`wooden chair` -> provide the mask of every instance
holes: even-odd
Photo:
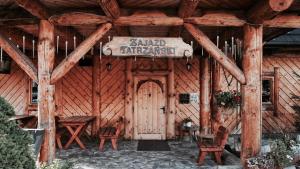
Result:
[[[117,150],[117,142],[122,129],[123,122],[123,118],[120,118],[117,122],[117,123],[116,127],[108,127],[100,128],[99,135],[100,141],[99,150],[102,151],[103,151],[104,147],[104,144],[106,139],[110,139],[112,144],[113,149],[116,150]]]
[[[213,144],[209,144],[200,142],[198,145],[199,145],[199,151],[198,164],[200,165],[202,164],[204,160],[206,155],[209,153],[214,153],[215,158],[217,163],[220,164],[222,164],[221,156],[223,152],[224,148],[228,138],[229,134],[228,130],[225,127],[221,126],[218,129],[216,136],[213,142]]]

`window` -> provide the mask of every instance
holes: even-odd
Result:
[[[32,81],[31,82],[30,89],[31,93],[30,91],[30,96],[31,104],[37,104],[38,102],[38,84]]]
[[[272,103],[273,101],[273,84],[272,79],[263,79],[262,82],[262,102],[265,103]]]

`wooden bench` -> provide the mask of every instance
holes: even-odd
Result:
[[[102,151],[103,151],[104,147],[104,144],[106,139],[110,139],[112,144],[112,148],[115,150],[117,150],[117,143],[119,136],[121,132],[123,121],[123,119],[119,119],[117,123],[116,127],[108,127],[100,128],[99,135],[100,141],[99,150]]]
[[[199,152],[198,163],[200,165],[202,164],[204,160],[206,155],[209,153],[214,153],[215,158],[217,163],[220,164],[222,164],[221,156],[223,152],[224,148],[228,138],[229,134],[228,130],[225,127],[221,126],[218,129],[216,136],[212,144],[201,142],[198,143],[199,148]]]

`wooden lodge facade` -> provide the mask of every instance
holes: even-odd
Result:
[[[293,95],[300,95],[300,81],[295,73],[300,73],[300,55],[298,46],[293,46],[288,49],[279,45],[276,52],[263,51],[270,41],[300,27],[300,2],[296,0],[222,0],[218,1],[208,0],[142,0],[138,1],[128,0],[90,0],[86,1],[58,0],[0,0],[0,46],[3,51],[1,58],[11,58],[10,72],[0,73],[0,95],[13,105],[17,114],[34,114],[38,116],[38,127],[46,129],[45,142],[42,151],[42,160],[53,160],[55,149],[55,126],[54,117],[83,116],[95,116],[96,119],[91,128],[86,129],[90,134],[95,135],[100,127],[114,125],[120,117],[124,117],[124,138],[129,139],[174,139],[179,136],[180,124],[184,119],[189,118],[200,127],[200,132],[213,132],[215,125],[223,125],[233,134],[242,134],[242,160],[257,154],[260,149],[261,133],[296,132],[294,105],[298,104],[297,100],[293,99]],[[113,37],[181,37],[185,43],[193,48],[193,57],[167,57],[115,56],[103,54],[102,46],[113,41]],[[214,93],[221,91],[238,91],[242,93],[242,104],[240,109],[223,109],[215,106]],[[242,60],[239,66],[233,55],[229,56],[223,46],[239,43],[234,40],[239,38]],[[231,52],[237,52],[237,48],[232,45]],[[262,100],[265,89],[266,96]]]

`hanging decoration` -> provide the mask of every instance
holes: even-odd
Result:
[[[65,41],[65,56],[67,59],[68,55],[68,41]]]
[[[23,42],[22,46],[23,50],[24,55],[25,53],[25,39],[26,41],[25,36],[22,37]]]
[[[3,48],[1,46],[0,51],[0,61],[2,64],[3,60]]]
[[[33,38],[32,43],[33,49],[32,52],[32,56],[34,60],[35,57],[35,40]]]
[[[59,42],[60,36],[57,36],[56,39],[56,51],[58,55],[59,49]]]
[[[102,60],[102,42],[100,42],[99,45],[99,52],[100,64]]]
[[[74,50],[75,50],[77,45],[76,44],[76,36],[73,37],[73,42]]]

